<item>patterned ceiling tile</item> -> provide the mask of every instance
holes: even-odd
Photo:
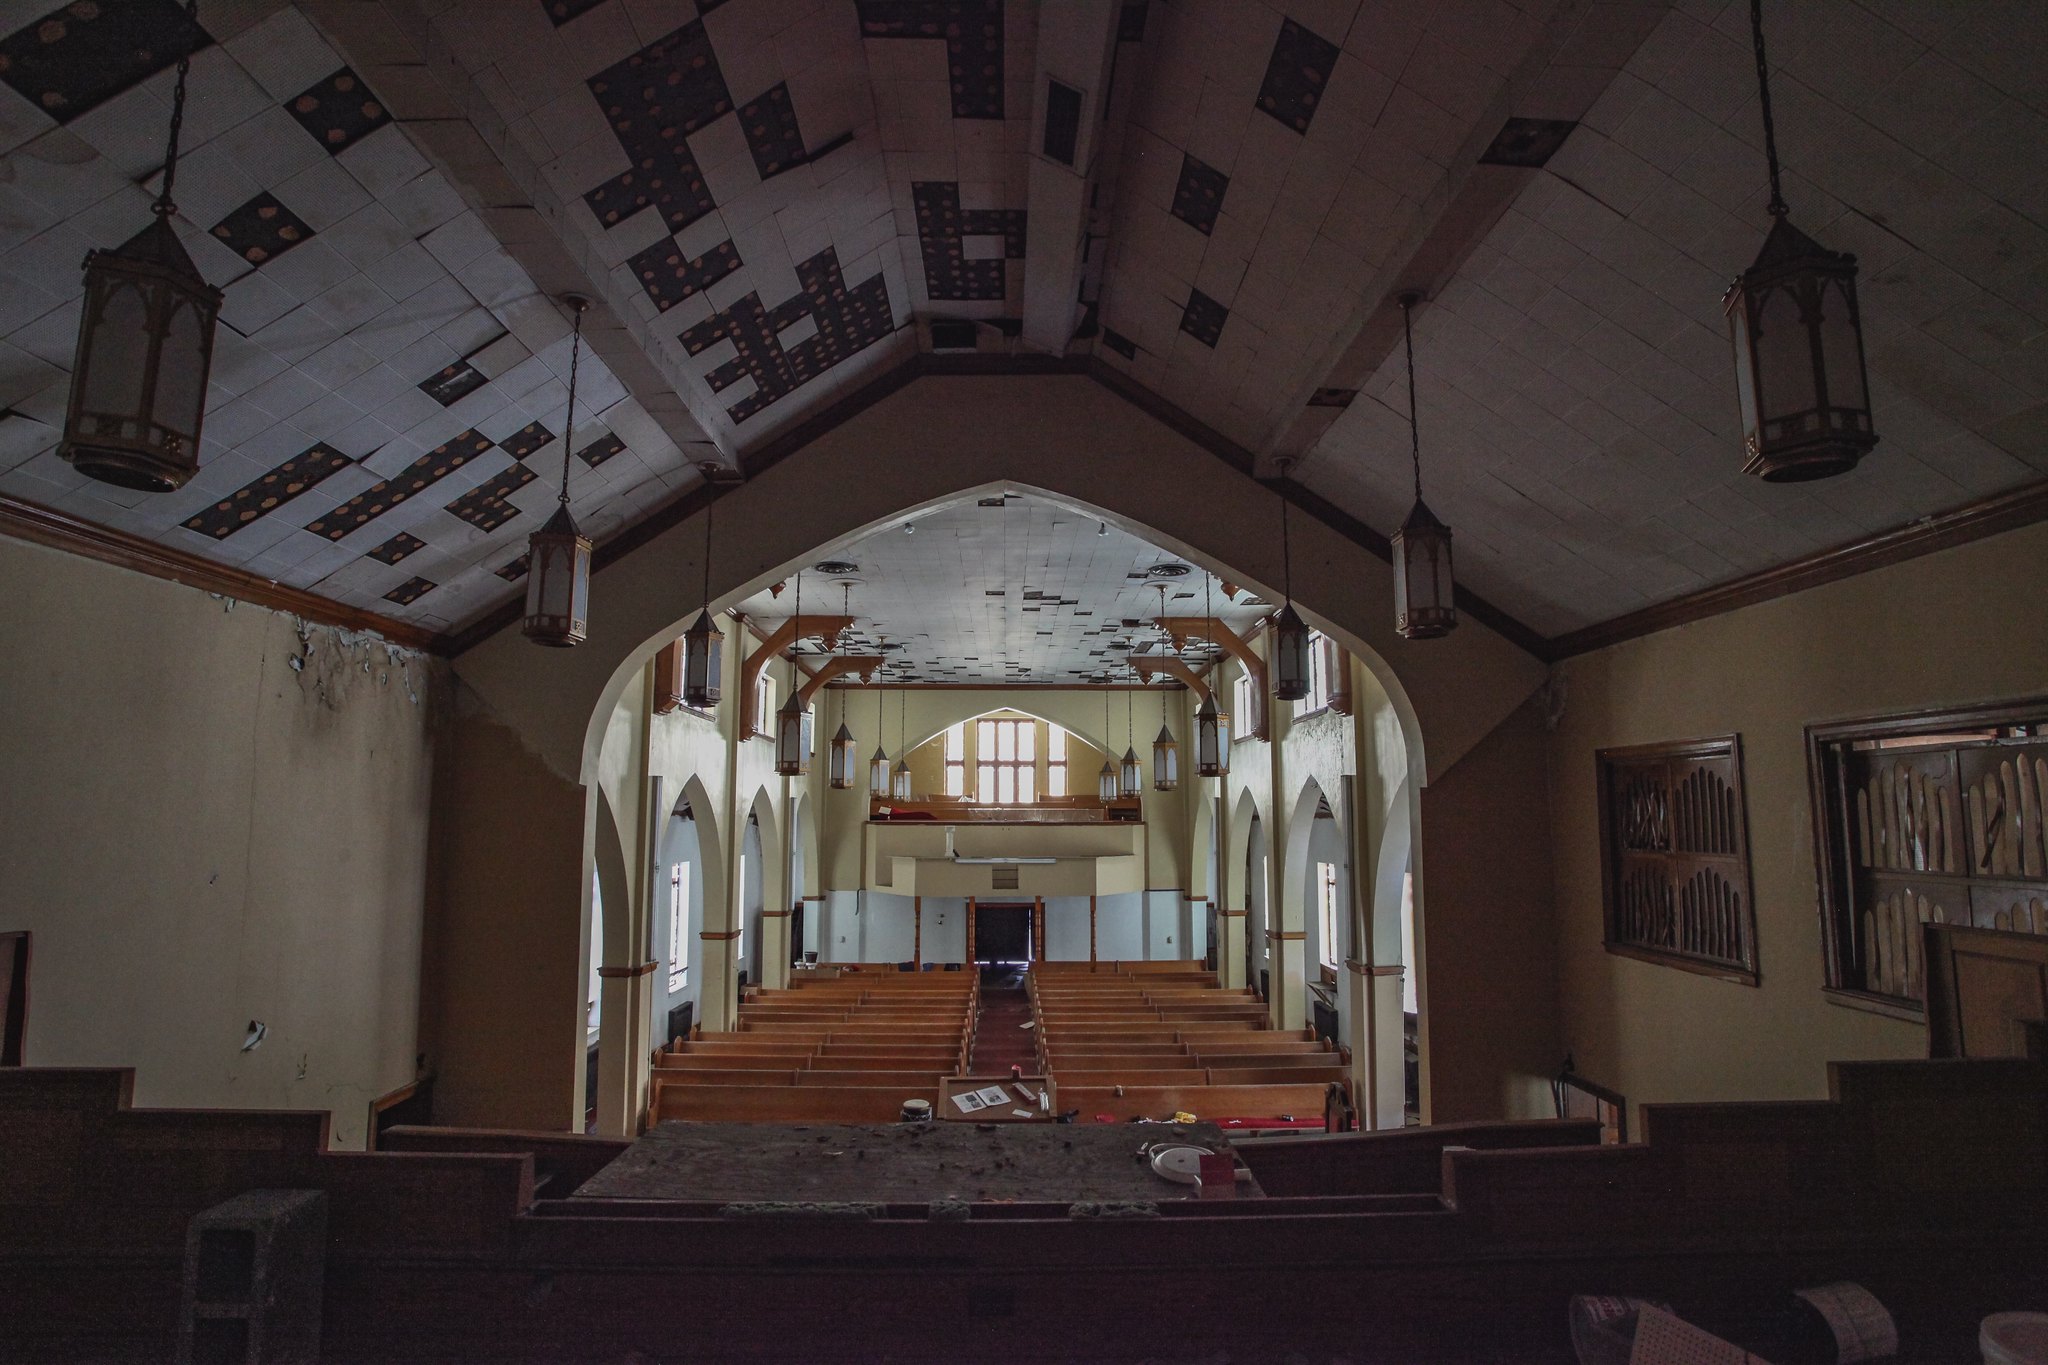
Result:
[[[1128,360],[1136,360],[1138,348],[1133,340],[1110,328],[1103,328],[1102,338],[1105,345]]]
[[[344,67],[295,97],[287,107],[295,119],[331,153],[337,154],[392,120],[390,114],[351,68]]]
[[[465,359],[454,362],[418,384],[418,389],[445,407],[449,406],[479,389],[490,381]]]
[[[306,526],[306,531],[337,541],[393,508],[411,499],[449,474],[494,448],[493,443],[471,428],[426,454],[391,479],[383,480]]]
[[[544,0],[544,9],[557,28],[604,3],[604,0]],[[700,11],[707,8],[700,3],[699,7]]]
[[[1290,19],[1283,23],[1257,97],[1257,107],[1297,132],[1307,132],[1336,64],[1340,48]]]
[[[525,576],[530,566],[530,552],[523,552],[518,556],[494,571],[494,575],[508,582],[516,582]]]
[[[1172,215],[1194,227],[1206,236],[1212,234],[1229,182],[1228,176],[1191,155],[1185,155],[1171,208]]]
[[[74,3],[63,5],[0,41],[0,79],[58,122],[67,123],[212,42],[208,35],[175,0],[122,0],[118,3]]]
[[[742,422],[839,363],[891,334],[894,324],[885,281],[879,272],[855,287],[845,285],[835,251],[831,247],[798,265],[799,293],[771,310],[763,308],[757,293],[746,294],[727,310],[686,330],[679,338],[693,357],[728,337],[735,345],[736,357],[706,373],[705,380],[718,393],[747,377],[755,381],[754,391],[727,409],[734,422]],[[787,348],[778,335],[806,320],[815,325],[815,333]]]
[[[1025,210],[962,210],[959,185],[951,182],[916,182],[911,187],[928,295],[933,301],[1002,300],[1006,297],[1006,259],[1022,259],[1025,251]],[[1002,253],[999,257],[968,259],[964,239],[969,236],[1001,237]]]
[[[1181,320],[1180,330],[1213,349],[1218,343],[1229,312],[1225,306],[1197,289],[1192,290]]]
[[[1004,115],[1004,10],[1002,0],[856,0],[862,35],[869,39],[921,39],[945,41],[953,117],[960,119],[1002,119]]]
[[[591,468],[598,468],[627,449],[627,445],[615,435],[608,431],[584,447],[576,456]]]
[[[679,231],[716,207],[686,138],[734,106],[702,22],[694,20],[590,79],[588,85],[631,163],[628,170],[583,195],[599,222],[609,228],[650,205],[659,209],[670,232]]]
[[[276,259],[315,236],[314,230],[269,192],[263,191],[231,212],[211,229],[212,236],[245,261],[258,266]]]
[[[538,451],[556,438],[540,421],[533,421],[499,441],[497,445],[518,460],[522,460]]]
[[[238,530],[293,499],[354,462],[345,455],[324,443],[317,443],[182,523],[185,528],[222,541]]]
[[[404,559],[426,547],[426,542],[406,532],[400,532],[381,544],[366,552],[368,557],[388,565],[395,565]]]
[[[741,108],[739,115],[744,136],[761,179],[766,180],[805,161],[805,146],[786,84],[779,83]]]
[[[665,312],[740,268],[742,264],[735,246],[729,240],[694,258],[686,259],[674,236],[665,236],[653,245],[629,259],[628,264],[657,309]]]
[[[438,584],[421,577],[413,577],[382,595],[385,600],[401,606],[409,606],[436,588]]]
[[[520,515],[521,509],[506,500],[510,494],[534,481],[536,476],[530,468],[515,460],[505,471],[472,489],[446,505],[445,510],[486,533],[493,532]]]
[[[1543,167],[1563,145],[1566,139],[1578,125],[1575,120],[1510,118],[1480,159],[1481,163],[1535,169]]]

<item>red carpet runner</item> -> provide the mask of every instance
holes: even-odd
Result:
[[[997,969],[984,975],[981,985],[981,1012],[971,1052],[971,1071],[981,1075],[1003,1075],[1014,1065],[1026,1074],[1036,1073],[1035,1030],[1020,1027],[1034,1017],[1020,971]]]

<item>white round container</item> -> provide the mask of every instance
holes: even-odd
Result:
[[[2048,1313],[2032,1312],[2009,1312],[1990,1315],[1981,1323],[1979,1344],[1984,1365],[2048,1365]]]

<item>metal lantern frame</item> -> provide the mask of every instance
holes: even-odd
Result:
[[[1311,675],[1309,629],[1289,600],[1273,618],[1272,668],[1273,696],[1281,701],[1299,701],[1309,696]]]
[[[709,610],[709,599],[712,545],[712,516],[715,503],[708,502],[704,508],[705,521],[703,567],[703,594],[706,602],[698,618],[684,635],[685,652],[683,699],[685,704],[698,709],[712,709],[722,698],[722,656],[723,634],[717,627]]]
[[[1212,694],[1204,697],[1195,714],[1194,741],[1195,773],[1200,778],[1222,777],[1227,771],[1227,739],[1221,715]]]
[[[1761,0],[1751,0],[1751,22],[1770,189],[1768,211],[1775,221],[1755,261],[1728,289],[1722,298],[1736,367],[1737,397],[1745,451],[1743,472],[1771,482],[1801,482],[1848,473],[1876,445],[1856,284],[1856,256],[1827,249],[1790,224],[1782,190],[1769,88]]]
[[[1153,787],[1159,791],[1171,791],[1177,787],[1179,778],[1178,745],[1166,723],[1162,722],[1162,726],[1153,744]]]
[[[803,572],[800,568],[796,573],[792,625],[796,633],[790,644],[791,677],[789,695],[777,712],[775,727],[775,773],[785,777],[801,777],[808,775],[814,743],[814,720],[811,706],[803,694],[800,671],[795,665],[797,646],[803,635],[801,607]]]
[[[890,789],[893,799],[906,802],[912,798],[912,775],[907,763],[909,748],[907,740],[907,692],[899,685],[899,756],[891,772]]]
[[[877,746],[869,762],[869,795],[875,799],[887,799],[891,792],[891,774],[890,763],[884,742],[885,700],[879,684],[877,684]]]
[[[1396,603],[1396,632],[1405,639],[1439,639],[1457,628],[1452,530],[1429,509],[1422,496],[1412,323],[1412,310],[1421,300],[1419,293],[1409,292],[1400,295],[1406,355],[1414,502],[1404,522],[1391,539],[1391,552]]]
[[[838,790],[847,790],[854,787],[856,773],[855,738],[843,719],[831,742],[828,767],[828,777],[830,788]]]
[[[151,210],[155,220],[115,250],[91,250],[84,261],[84,292],[59,456],[88,478],[138,491],[167,492],[183,487],[197,471],[217,324],[224,294],[205,280],[170,225],[176,207],[173,195],[190,65],[189,53],[178,60],[161,186]],[[196,0],[184,6],[187,17],[196,27]]]
[[[530,536],[527,590],[522,632],[535,643],[552,647],[573,647],[587,639],[592,541],[578,530],[570,510],[569,467],[573,457],[574,417],[580,355],[582,318],[589,305],[583,296],[567,295],[561,301],[573,311],[574,323],[565,425],[561,438],[563,464],[557,510],[545,525]]]

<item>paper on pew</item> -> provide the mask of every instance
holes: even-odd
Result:
[[[976,1092],[964,1092],[951,1097],[953,1103],[965,1113],[970,1113],[988,1107]]]

